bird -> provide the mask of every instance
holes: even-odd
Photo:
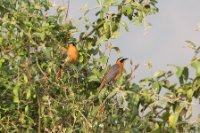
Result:
[[[77,61],[79,53],[77,47],[76,48],[76,43],[74,42],[70,42],[68,45],[68,47],[65,53],[64,54],[64,58],[63,63],[69,62],[73,64],[74,63]]]
[[[74,42],[70,42],[69,44],[68,42],[68,47],[67,49],[64,53],[62,59],[63,57],[62,64],[60,66],[60,70],[57,72],[56,77],[58,79],[62,78],[64,74],[63,69],[62,71],[62,67],[63,67],[65,63],[69,62],[69,63],[73,64],[77,61],[79,53],[77,47],[76,48],[76,43]]]
[[[109,68],[107,72],[105,74],[98,89],[98,93],[103,89],[104,85],[113,80],[117,80],[120,76],[122,73],[124,69],[124,63],[128,58],[119,57],[116,62],[116,64],[115,64]]]

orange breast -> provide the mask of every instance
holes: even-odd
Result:
[[[123,64],[117,64],[119,65],[119,69],[118,73],[115,77],[114,80],[117,80],[120,76],[123,70]]]
[[[72,64],[73,63],[77,60],[78,56],[78,52],[77,48],[73,46],[69,46],[69,48],[67,50],[67,54],[69,58],[69,60]]]

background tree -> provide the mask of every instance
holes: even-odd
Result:
[[[156,13],[158,11],[155,0],[146,1],[126,0],[98,0],[99,7],[94,10],[87,10],[81,19],[85,25],[85,30],[81,31],[70,21],[65,22],[67,10],[64,6],[56,8],[56,15],[51,15],[46,12],[52,8],[52,4],[47,0],[14,0],[10,1],[4,0],[0,0],[0,35],[0,87],[1,91],[0,102],[0,131],[3,132],[128,132],[192,132],[199,131],[199,122],[190,123],[189,120],[192,115],[192,98],[199,98],[200,88],[200,59],[198,55],[200,47],[189,41],[190,46],[195,52],[194,57],[188,65],[184,66],[171,65],[175,68],[175,71],[158,71],[151,77],[144,78],[138,83],[132,83],[132,73],[128,74],[124,74],[114,85],[108,85],[97,97],[96,92],[105,71],[108,66],[109,55],[113,50],[119,52],[119,48],[112,45],[112,40],[119,37],[121,26],[128,30],[127,24],[122,20],[126,17],[132,22],[136,24],[141,24],[146,16]],[[73,41],[77,42],[80,55],[79,60],[76,64],[67,64],[60,69],[62,58],[62,54],[65,50],[69,41]],[[88,21],[87,16],[88,12],[96,14],[96,20],[92,21]],[[64,76],[60,79],[56,78],[56,74],[62,69]],[[177,77],[179,81],[174,83],[169,79],[172,77]],[[194,69],[194,73],[191,77],[189,75]],[[78,34],[78,38],[73,36],[74,33]],[[110,9],[115,7],[115,11]],[[132,72],[136,69],[133,67]]]

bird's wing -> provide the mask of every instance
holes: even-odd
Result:
[[[98,89],[98,93],[101,91],[104,85],[114,79],[115,77],[119,72],[119,67],[116,63],[115,65],[111,66],[105,74],[101,83],[100,87]]]
[[[105,82],[107,83],[114,79],[114,77],[118,74],[119,70],[119,66],[116,64],[112,66],[111,66],[107,72],[106,73],[103,79],[103,80],[107,81]]]

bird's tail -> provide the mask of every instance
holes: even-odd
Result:
[[[97,94],[101,93],[100,92],[103,88],[105,84],[104,80],[103,82],[102,80],[101,84],[98,89]]]

